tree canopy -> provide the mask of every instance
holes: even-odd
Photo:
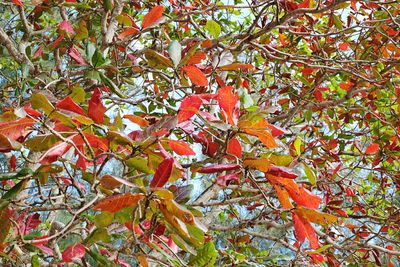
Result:
[[[335,0],[171,0],[167,1],[109,0],[7,0],[0,3],[0,266],[233,266],[394,266],[399,264],[400,178],[400,4],[398,0],[365,1]]]

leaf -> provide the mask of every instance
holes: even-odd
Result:
[[[21,137],[24,137],[31,131],[27,129],[35,124],[34,120],[26,117],[25,118],[21,118],[13,121],[10,121],[0,122],[0,134],[11,140],[15,141]]]
[[[0,244],[4,242],[8,235],[11,228],[11,222],[9,219],[11,214],[11,210],[8,208],[4,208],[6,209],[0,209],[0,222],[1,220],[0,227]]]
[[[125,193],[123,194],[119,194],[108,197],[99,201],[93,208],[95,210],[104,211],[112,213],[115,213],[124,208],[132,206],[136,204],[145,197],[143,194],[139,193]]]
[[[349,44],[346,42],[341,42],[338,47],[339,47],[339,49],[343,51],[347,51],[349,48]]]
[[[148,62],[151,67],[155,67],[159,69],[164,69],[168,67],[172,67],[174,66],[171,60],[163,55],[151,49],[146,49],[144,54]]]
[[[272,135],[269,131],[261,130],[257,130],[246,128],[242,130],[249,135],[257,136],[260,141],[268,148],[274,148],[278,147],[275,140]]]
[[[58,141],[59,141],[58,137],[52,134],[47,134],[49,135],[37,135],[25,141],[24,144],[30,151],[35,152],[39,152],[44,151],[49,149]]]
[[[188,96],[184,98],[180,105],[177,118],[179,123],[189,120],[192,117],[199,112],[200,107],[202,103],[202,101],[199,96],[193,95],[192,96]]]
[[[289,210],[294,208],[293,204],[291,203],[289,199],[289,195],[287,191],[282,187],[274,184],[274,188],[277,194],[278,199],[283,209],[287,209]]]
[[[223,71],[229,71],[246,70],[250,70],[254,68],[253,65],[249,64],[241,63],[233,63],[231,64],[230,64],[218,67],[218,69],[222,70]]]
[[[119,34],[117,38],[121,40],[125,39],[127,37],[138,34],[140,32],[137,28],[133,27],[130,27],[126,29]]]
[[[86,61],[85,60],[82,56],[80,52],[74,47],[72,47],[69,49],[69,53],[68,53],[70,57],[74,59],[78,64],[83,65],[87,65]]]
[[[211,267],[215,264],[218,254],[212,241],[209,241],[200,249],[197,250],[197,255],[193,256],[190,257],[190,261],[189,264],[190,266],[199,267]]]
[[[124,115],[123,118],[127,119],[134,123],[135,123],[140,126],[144,127],[149,125],[149,121],[148,121],[145,119],[139,116],[128,114],[126,115]]]
[[[204,60],[205,60],[207,56],[204,52],[198,51],[196,51],[193,55],[188,58],[186,63],[184,64],[187,65],[192,65],[199,64]],[[183,63],[183,60],[182,61]]]
[[[240,180],[240,173],[230,173],[232,174],[228,174],[217,177],[216,181],[216,185],[217,184],[222,187],[226,187],[230,181],[236,181],[238,184]]]
[[[24,5],[22,1],[23,0],[12,0],[13,3],[18,6],[23,7]]]
[[[194,188],[194,186],[193,184],[189,184],[187,185],[181,186],[176,189],[173,193],[175,201],[179,203],[184,203],[190,200],[190,197],[192,192]]]
[[[364,153],[368,155],[369,154],[374,154],[378,151],[380,147],[379,144],[375,143],[370,144],[367,148],[366,148]]]
[[[28,181],[29,180],[22,180],[19,182],[6,192],[2,195],[1,199],[4,200],[13,200],[16,196],[25,186]]]
[[[77,243],[73,245],[66,248],[62,254],[62,258],[64,262],[72,262],[76,260],[80,259],[84,257],[86,253],[86,249],[85,246],[80,243]]]
[[[63,109],[69,111],[85,116],[85,113],[83,109],[77,104],[76,104],[70,96],[68,96],[58,102],[57,101],[56,107],[59,109]]]
[[[164,7],[162,6],[154,6],[144,17],[142,23],[142,29],[145,29],[155,24],[162,16],[164,9]]]
[[[223,113],[229,124],[234,125],[238,124],[239,110],[239,104],[240,106],[239,98],[238,94],[234,94],[232,93],[233,87],[230,86],[219,89],[217,96],[217,100],[219,105],[223,112]]]
[[[311,222],[319,224],[324,226],[325,225],[329,225],[337,222],[339,218],[335,216],[330,214],[320,212],[316,210],[308,208],[301,206],[297,206],[295,210],[296,213],[300,216]]]
[[[213,20],[209,20],[206,22],[205,29],[206,31],[210,33],[210,35],[216,39],[218,38],[221,32],[221,28],[219,24],[215,21]]]
[[[242,158],[242,147],[240,143],[237,138],[231,138],[228,142],[227,148],[226,153],[227,151],[227,154],[233,155],[240,159]]]
[[[270,164],[266,173],[272,175],[283,178],[293,179],[297,178],[298,175],[295,173],[290,171],[288,168],[277,166]]]
[[[73,34],[75,33],[73,28],[69,21],[67,20],[63,20],[59,25],[59,29],[66,32],[68,35],[68,33]]]
[[[161,187],[165,185],[168,181],[169,177],[171,176],[174,162],[174,158],[165,158],[160,164],[157,168],[152,180],[150,184],[150,188]]]
[[[242,167],[238,164],[220,164],[218,165],[212,165],[204,167],[198,170],[197,171],[197,172],[202,173],[213,173],[225,171],[234,170],[240,169]]]
[[[249,167],[264,172],[268,172],[269,170],[270,162],[268,159],[264,158],[258,158],[256,159],[245,159],[243,163],[245,167]]]
[[[40,157],[39,162],[42,164],[51,164],[52,162],[57,161],[59,157],[65,154],[72,146],[71,144],[62,141],[57,143],[48,150]]]
[[[99,88],[96,88],[93,93],[91,98],[88,103],[88,113],[89,117],[93,119],[95,122],[100,124],[103,123],[104,119],[104,114],[106,110],[106,109],[101,100],[102,94]]]
[[[309,181],[313,186],[317,184],[316,183],[317,177],[315,173],[307,164],[303,163],[304,170],[307,177]]]
[[[187,156],[194,155],[195,155],[195,152],[191,149],[189,145],[183,141],[169,140],[168,143],[172,150],[179,155]]]
[[[142,255],[139,255],[138,257],[138,261],[140,265],[140,267],[149,267],[149,266],[146,256]]]
[[[208,86],[208,82],[207,78],[203,72],[195,66],[186,66],[182,68],[182,69],[189,78],[194,85],[201,86]]]
[[[292,215],[294,224],[296,239],[300,242],[298,243],[303,243],[307,237],[308,241],[309,240],[311,248],[316,249],[319,247],[318,240],[318,238],[312,226],[308,221],[301,217],[296,214],[296,213],[292,212]]]
[[[296,151],[297,156],[300,156],[301,154],[301,149],[302,141],[300,137],[297,137],[294,142],[294,147]]]
[[[175,67],[177,67],[179,64],[181,60],[181,55],[182,47],[179,42],[174,40],[175,41],[172,41],[168,47],[168,52],[173,62]]]

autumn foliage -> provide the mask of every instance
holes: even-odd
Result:
[[[267,1],[219,1],[31,0],[11,0],[0,3],[0,84],[2,101],[0,109],[0,266],[248,266],[357,266],[394,266],[399,263],[400,161],[399,117],[400,111],[400,4],[396,1],[297,0]]]

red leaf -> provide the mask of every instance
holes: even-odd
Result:
[[[72,262],[75,260],[80,259],[84,257],[86,253],[86,249],[85,246],[80,243],[77,243],[73,245],[66,248],[62,254],[62,258],[64,262]]]
[[[271,133],[273,137],[276,137],[287,133],[285,129],[281,128],[281,127],[270,124],[269,123],[267,127],[271,129]]]
[[[29,234],[31,230],[33,230],[37,228],[41,223],[40,217],[41,216],[37,213],[30,215],[26,220],[25,224],[23,225],[24,231],[24,235]]]
[[[87,65],[86,61],[83,58],[80,53],[75,47],[71,47],[69,50],[69,53],[70,57],[74,59],[78,64],[83,65]]]
[[[349,49],[349,44],[347,42],[343,42],[338,45],[340,46],[338,46],[340,50],[345,51]]]
[[[42,56],[43,52],[43,49],[41,45],[34,53],[32,59],[36,59]]]
[[[68,96],[62,100],[59,101],[56,105],[57,108],[67,110],[81,115],[85,115],[85,113],[83,109],[77,104],[76,104],[70,96]]]
[[[144,17],[142,23],[142,29],[145,29],[155,24],[162,16],[164,9],[164,7],[162,6],[154,6]]]
[[[75,33],[73,28],[71,24],[70,25],[69,21],[66,20],[62,21],[59,25],[59,29],[65,31],[67,33],[75,34],[73,33]]]
[[[22,1],[20,0],[12,0],[13,3],[18,6],[23,7],[24,6]]]
[[[125,194],[120,194],[111,196],[101,200],[93,207],[94,210],[105,211],[112,213],[118,212],[120,210],[124,208],[132,206],[139,202],[140,200],[144,198],[144,195],[139,193],[123,193]]]
[[[224,87],[222,88],[218,91],[217,100],[221,109],[222,109],[224,115],[228,122],[232,125],[236,125],[238,120],[239,114],[239,98],[238,94],[233,94],[232,91],[233,87],[229,86],[228,87]]]
[[[310,0],[303,0],[303,2],[298,5],[298,8],[309,8],[310,4]]]
[[[346,83],[342,83],[339,85],[341,89],[348,91],[350,89],[351,89],[354,84],[352,82],[348,82]]]
[[[95,122],[100,124],[103,123],[104,119],[104,114],[106,110],[106,109],[101,100],[101,98],[102,94],[99,88],[96,88],[94,92],[93,93],[92,97],[89,101],[88,108],[88,113],[89,117],[93,119]]]
[[[265,173],[272,175],[283,178],[293,179],[297,178],[298,175],[296,173],[292,172],[288,169],[284,167],[276,166],[271,164],[268,171]]]
[[[300,187],[298,191],[299,192],[293,192],[292,190],[288,190],[289,194],[294,201],[299,205],[310,208],[314,209],[318,208],[321,202],[321,198],[317,196],[308,190],[303,187]]]
[[[178,114],[178,123],[188,120],[196,114],[197,114],[199,110],[202,103],[202,101],[198,96],[194,95],[192,96],[187,96],[182,102],[179,109]]]
[[[16,165],[16,156],[14,155],[12,155],[9,162],[10,163],[10,167],[12,171],[15,171],[17,166]]]
[[[24,106],[24,110],[28,115],[33,117],[36,118],[41,117],[42,115],[41,113],[33,109],[32,110],[31,104],[28,104]]]
[[[140,32],[139,31],[138,29],[134,27],[129,27],[131,28],[128,28],[123,31],[118,35],[118,39],[122,40],[129,36],[135,35]]]
[[[230,154],[236,156],[238,158],[242,158],[242,147],[240,143],[237,139],[238,138],[234,138],[230,139],[227,146],[227,151],[226,149],[227,154]]]
[[[40,157],[39,162],[42,164],[50,164],[55,161],[61,156],[65,154],[71,147],[72,145],[68,143],[64,142],[61,142],[57,143],[47,151]]]
[[[176,153],[180,155],[185,155],[187,156],[191,155],[195,155],[195,153],[188,144],[183,141],[169,140],[168,143],[172,150]]]
[[[186,66],[182,68],[182,69],[189,78],[194,85],[201,86],[207,86],[208,84],[208,82],[207,78],[203,72],[195,66],[191,65],[192,66]]]
[[[0,122],[0,133],[10,139],[15,140],[19,139],[21,137],[25,137],[29,131],[27,131],[27,128],[32,126],[36,123],[31,119],[26,117],[25,118],[21,118],[13,121],[10,121]]]
[[[304,242],[306,237],[308,239],[310,243],[310,247],[313,249],[317,249],[319,246],[318,242],[318,238],[312,226],[308,221],[301,217],[296,214],[296,213],[292,212],[292,214],[294,225],[296,238],[300,243]]]
[[[174,162],[174,158],[166,158],[161,162],[157,168],[157,169],[150,184],[150,188],[161,187],[165,185],[168,181],[169,177],[171,176]]]
[[[230,181],[234,181],[239,182],[241,173],[232,173],[230,174],[229,174],[217,177],[216,184],[217,184],[225,188]]]
[[[241,166],[238,164],[220,164],[218,165],[212,165],[204,167],[198,170],[197,171],[197,172],[202,173],[213,173],[225,171],[234,170],[240,169]]]
[[[380,147],[379,144],[375,143],[373,143],[369,145],[366,149],[364,153],[367,154],[374,154],[378,151]]]

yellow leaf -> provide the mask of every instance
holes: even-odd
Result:
[[[333,215],[321,212],[301,206],[297,206],[295,212],[300,216],[301,216],[311,222],[316,223],[322,225],[328,225],[334,223],[338,221],[337,217]]]

